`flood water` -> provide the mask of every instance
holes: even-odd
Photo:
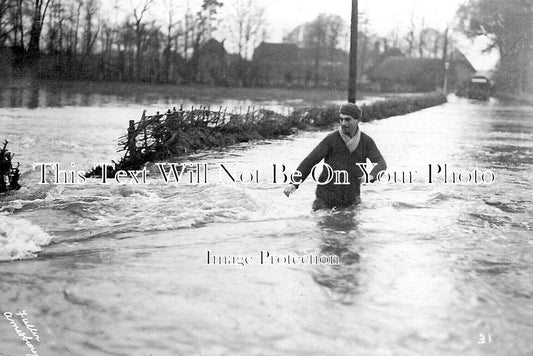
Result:
[[[531,188],[533,181],[533,108],[509,103],[468,101],[451,96],[448,104],[406,115],[360,125],[376,142],[391,171],[413,180],[363,185],[362,204],[348,211],[310,211],[316,184],[309,179],[288,200],[283,194],[283,184],[272,183],[272,166],[284,164],[290,172],[328,132],[301,132],[288,138],[253,143],[179,159],[180,163],[207,164],[209,184],[165,183],[154,165],[149,168],[148,184],[104,184],[92,178],[83,184],[39,184],[39,170],[32,170],[33,162],[59,163],[62,170],[85,170],[94,163],[118,159],[117,138],[125,133],[128,120],[140,117],[141,105],[70,106],[0,107],[0,138],[7,138],[23,172],[22,189],[0,200],[0,304],[2,312],[0,354],[15,355],[31,353],[4,312],[29,334],[16,312],[24,310],[26,320],[38,329],[39,341],[30,340],[40,355],[454,355],[533,355],[533,216]],[[261,250],[273,256],[329,256],[339,256],[340,264],[287,264],[269,260],[260,263]],[[224,173],[219,177],[221,163],[240,172],[259,171],[259,183],[232,183]],[[219,256],[252,256],[250,264],[207,265],[207,252]],[[496,178],[492,184],[449,183],[463,171]],[[437,166],[447,169],[447,184]],[[429,183],[429,164],[435,169]],[[154,104],[149,110],[167,110]]]

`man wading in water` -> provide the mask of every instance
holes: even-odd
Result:
[[[333,178],[326,184],[319,184],[316,189],[316,199],[313,204],[313,210],[337,208],[343,208],[360,203],[360,184],[367,178],[362,169],[356,164],[366,164],[367,157],[376,166],[367,168],[369,182],[373,182],[378,172],[386,169],[386,163],[373,140],[359,129],[358,125],[361,121],[362,112],[358,106],[352,103],[341,105],[339,119],[341,125],[338,130],[328,134],[300,164],[297,169],[301,174],[299,182],[289,184],[283,191],[288,198],[308,176],[315,165],[324,159],[324,163],[331,167],[325,166],[317,182],[326,182],[329,178]],[[348,176],[348,184],[342,184],[343,177],[340,182],[333,177],[331,169],[335,171],[346,171]]]

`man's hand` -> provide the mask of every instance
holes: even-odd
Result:
[[[359,178],[360,183],[366,183],[366,179],[365,175],[364,175]],[[368,177],[368,181],[369,183],[373,181],[374,179],[373,175],[369,174]]]
[[[284,194],[288,197],[298,188],[293,184],[290,184],[286,186],[284,190]]]

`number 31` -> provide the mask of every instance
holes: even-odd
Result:
[[[479,344],[492,343],[492,341],[491,334],[487,334],[487,338],[484,334],[479,334],[479,338],[477,343]]]

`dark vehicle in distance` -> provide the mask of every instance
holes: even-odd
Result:
[[[468,84],[467,91],[467,97],[470,99],[484,100],[488,100],[490,96],[491,88],[491,83],[489,78],[482,76],[475,76],[470,79]]]

